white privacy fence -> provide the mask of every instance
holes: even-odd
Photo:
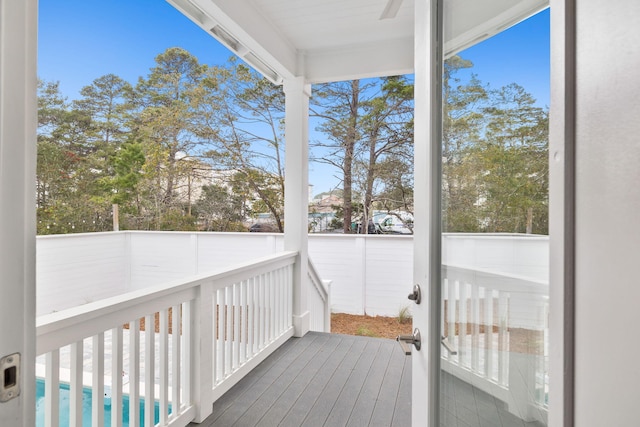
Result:
[[[136,416],[136,399],[144,399],[145,417],[154,409],[160,418],[176,425],[201,414],[201,402],[211,402],[227,390],[237,377],[246,372],[291,334],[291,270],[296,254],[282,255],[283,238],[280,234],[256,233],[117,232],[43,237],[37,238],[38,314],[50,313],[39,318],[38,338],[39,354],[46,354],[47,363],[47,405],[55,415],[56,382],[70,382],[72,413],[76,412],[80,384],[103,388],[100,378],[105,377],[114,403],[124,395],[132,396],[131,412]],[[507,403],[511,411],[525,420],[545,419],[547,394],[548,238],[543,236],[448,234],[443,235],[443,336],[457,354],[444,354],[442,368]],[[412,304],[406,299],[413,283],[413,241],[412,236],[310,235],[307,298],[311,330],[330,330],[330,312],[396,316],[401,308]],[[158,331],[138,333],[138,319],[145,317],[146,326],[158,312]],[[229,270],[228,266],[266,255],[265,263],[249,264]],[[90,367],[104,365],[104,377]],[[194,353],[193,346],[212,350]],[[331,293],[322,277],[331,279]],[[101,418],[98,402],[93,416]],[[182,333],[167,333],[169,327]],[[125,377],[112,374],[124,371]]]
[[[546,422],[548,383],[548,283],[544,281],[453,266],[443,266],[442,334],[451,351],[443,351],[442,368],[508,404],[509,410],[523,420],[530,421],[538,420]]]
[[[205,273],[254,258],[278,253],[284,249],[283,235],[268,233],[212,233],[129,231],[37,237],[37,312],[39,316],[159,283]],[[410,305],[406,298],[413,285],[413,236],[372,235],[309,234],[309,254],[320,277],[332,280],[331,307],[334,312],[375,315],[396,316],[403,307]],[[525,275],[534,279],[546,280],[548,276],[548,237],[504,234],[474,234],[451,233],[443,235],[443,260],[445,264],[488,270],[503,274]]]
[[[47,426],[81,425],[83,416],[83,396],[87,385],[92,405],[89,425],[100,427],[105,423],[105,397],[110,400],[111,413],[108,417],[112,426],[122,426],[123,410],[128,410],[129,426],[184,426],[194,420],[200,421],[210,414],[213,402],[284,342],[293,335],[292,318],[293,267],[297,253],[285,252],[214,273],[135,291],[37,318],[37,352],[44,379],[44,419]],[[68,405],[60,412],[61,383],[68,384]]]

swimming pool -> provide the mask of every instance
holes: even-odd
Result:
[[[36,379],[36,427],[44,427],[45,405],[45,381],[42,379]],[[60,383],[60,390],[59,394],[60,406],[60,426],[69,426],[69,384],[64,383]],[[92,390],[88,388],[83,388],[83,396],[82,400],[83,410],[83,426],[91,426],[92,396]],[[129,427],[129,399],[128,395],[123,395],[123,427]],[[111,419],[111,398],[104,397],[104,416],[105,426],[110,425]],[[140,418],[140,425],[144,425],[144,400],[140,398],[140,406],[139,410]],[[154,407],[154,423],[159,422],[159,404],[156,400]],[[169,406],[169,412],[172,410]]]

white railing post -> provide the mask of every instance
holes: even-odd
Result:
[[[196,407],[195,423],[202,423],[212,412],[213,402],[211,398],[213,382],[213,332],[212,328],[213,322],[212,288],[209,283],[198,287],[198,295],[192,303],[191,324],[192,331],[191,352],[191,368],[192,402]]]
[[[332,280],[323,280],[324,285],[327,291],[327,298],[325,303],[324,322],[324,332],[329,333],[331,332],[331,290]]]
[[[308,133],[309,99],[311,91],[311,86],[305,82],[304,76],[284,80],[285,104],[286,161],[285,170],[285,222],[284,247],[285,251],[298,251],[298,256],[294,267],[293,312],[294,335],[298,337],[304,336],[309,330],[310,324],[307,296],[308,244]]]

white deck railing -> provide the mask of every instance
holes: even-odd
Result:
[[[330,332],[331,328],[331,317],[330,294],[331,280],[322,280],[310,258],[308,264],[309,289],[308,296],[308,300],[310,315],[310,330],[321,332]]]
[[[443,351],[442,369],[507,403],[510,411],[525,421],[545,421],[547,412],[546,394],[548,390],[548,340],[548,283],[541,281],[472,269],[443,265],[443,329],[442,334],[456,354]]]
[[[81,425],[83,387],[89,385],[92,390],[92,426],[103,426],[105,393],[111,400],[111,426],[121,426],[124,395],[128,395],[130,426],[139,426],[139,402],[144,399],[144,426],[184,426],[194,420],[201,421],[210,414],[213,402],[272,352],[293,335],[292,318],[293,267],[297,253],[285,252],[215,273],[132,292],[37,318],[37,353],[45,365],[45,424],[54,427],[59,425],[60,381],[69,382],[69,426]],[[155,405],[159,405],[159,421],[154,423]],[[143,318],[144,332],[140,331]]]
[[[60,312],[39,318],[39,354],[50,353],[50,367],[60,364],[61,370],[51,369],[50,378],[77,384],[93,384],[90,368],[93,348],[99,350],[103,341],[107,387],[116,386],[111,398],[119,399],[117,381],[109,372],[119,372],[118,361],[111,361],[111,346],[119,348],[120,333],[125,346],[136,347],[130,332],[136,330],[138,318],[171,309],[171,313],[179,313],[178,322],[195,325],[178,336],[154,334],[154,355],[164,354],[161,345],[166,339],[169,357],[168,400],[173,416],[173,402],[179,402],[175,415],[189,410],[188,403],[217,398],[233,383],[225,377],[251,368],[259,358],[251,358],[261,337],[278,335],[269,328],[280,329],[275,320],[246,331],[241,324],[256,325],[261,308],[249,308],[252,301],[272,294],[277,273],[290,278],[290,271],[272,273],[269,265],[263,273],[253,273],[253,263],[243,263],[230,287],[222,284],[223,266],[282,250],[282,235],[263,233],[241,233],[121,232],[41,237],[38,241],[38,301],[40,313]],[[452,234],[443,236],[443,260],[445,328],[443,334],[459,354],[444,356],[443,368],[507,403],[512,411],[524,419],[540,419],[546,412],[547,371],[548,239],[541,236],[479,235]],[[314,261],[308,266],[307,302],[312,330],[330,331],[330,302],[337,312],[370,312],[395,316],[399,307],[411,305],[405,296],[410,289],[412,268],[412,238],[404,236],[311,235],[309,252]],[[205,326],[217,339],[208,359],[197,362],[183,357]],[[188,375],[173,368],[174,359],[190,369],[193,375],[211,365],[211,377],[198,375],[197,381],[208,381],[210,388],[183,384]],[[122,392],[136,397],[135,384],[128,378],[137,375],[128,371],[129,355],[125,350]],[[78,379],[83,370],[72,367],[71,356],[78,358],[82,355],[85,348],[87,378]],[[153,390],[155,398],[161,400],[159,366],[164,366],[159,358],[154,362],[156,386]],[[215,300],[217,318],[203,323],[199,312],[213,308]],[[332,278],[331,301],[321,276]],[[144,351],[140,351],[140,377],[145,378]],[[147,331],[139,335],[138,346],[145,351]],[[146,290],[149,285],[170,281],[165,287]],[[159,329],[170,320],[160,320],[169,314],[158,314]],[[174,381],[182,387],[174,400]],[[149,394],[143,387],[137,392],[141,397]],[[203,397],[190,394],[205,389]],[[265,258],[268,264],[281,255]],[[203,291],[212,297],[202,300]],[[128,300],[142,295],[137,303]],[[290,316],[278,322],[290,323]],[[126,323],[130,329],[117,329]],[[152,302],[161,297],[158,307]],[[175,371],[181,380],[172,379]],[[210,280],[212,286],[198,280]],[[67,307],[83,304],[68,311]]]

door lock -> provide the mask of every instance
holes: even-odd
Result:
[[[413,344],[416,350],[420,352],[421,346],[421,337],[420,332],[417,327],[414,331],[413,335],[399,335],[396,339],[399,343],[405,355],[411,355],[412,351],[411,350],[410,345]]]
[[[20,395],[20,353],[14,353],[0,359],[0,402],[6,402],[15,398]]]
[[[418,284],[414,285],[412,293],[409,294],[408,297],[409,300],[415,301],[416,304],[420,304],[421,300],[421,291],[420,287]]]

